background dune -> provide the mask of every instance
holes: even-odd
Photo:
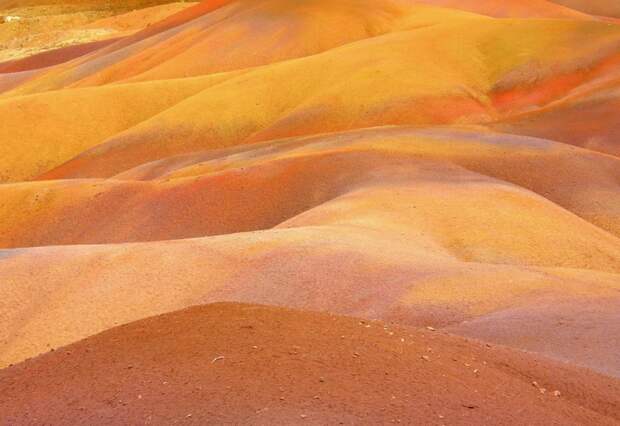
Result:
[[[84,46],[98,41],[114,39],[142,29],[188,6],[189,3],[171,3],[160,5],[155,4],[168,2],[122,1],[85,1],[71,2],[49,1],[0,1],[0,72],[14,71],[32,68],[34,63],[49,65],[54,65],[79,56],[87,51]],[[144,9],[134,10],[151,3],[155,6]],[[54,51],[42,57],[36,54]],[[73,45],[74,49],[67,49]]]
[[[572,8],[578,10],[584,11],[588,13],[603,16],[610,16],[620,18],[620,4],[612,0],[587,0],[589,1],[581,0],[554,0],[555,3],[561,4]]]

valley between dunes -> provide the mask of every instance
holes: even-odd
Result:
[[[76,1],[0,1],[0,16],[21,14],[22,20],[0,25],[0,94],[0,351],[0,424],[150,423],[357,424],[402,423],[449,424],[620,424],[620,14],[614,1],[478,0],[210,0],[194,3]]]

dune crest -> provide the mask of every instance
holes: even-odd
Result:
[[[426,330],[407,329],[378,322],[250,305],[217,304],[189,309],[122,326],[40,357],[28,363],[0,371],[1,410],[8,421],[21,422],[44,417],[56,424],[109,421],[123,423],[180,421],[195,424],[212,420],[249,424],[331,423],[335,422],[394,423],[435,421],[466,425],[481,421],[506,424],[616,424],[618,417],[620,382],[581,370],[534,359],[528,355]],[[384,386],[368,387],[371,382],[381,382]]]

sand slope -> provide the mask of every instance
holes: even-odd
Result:
[[[591,335],[608,333],[605,346],[585,339],[583,351],[570,354],[561,346],[544,346],[545,353],[616,375],[620,374],[620,360],[617,355],[618,334],[611,333],[610,324],[615,324],[618,304],[618,274],[591,270],[495,264],[492,252],[478,251],[476,256],[486,256],[487,262],[461,260],[451,247],[442,247],[427,233],[414,238],[396,229],[368,228],[357,225],[289,227],[265,232],[240,233],[208,238],[149,243],[37,248],[5,251],[0,265],[2,322],[6,325],[1,331],[0,340],[4,342],[0,360],[5,365],[81,339],[119,324],[205,302],[228,300],[265,303],[393,320],[407,324],[441,327],[459,324],[513,309],[564,303],[566,317],[572,317],[587,300],[595,305],[604,302],[613,309],[602,311],[593,323],[569,322],[565,328],[572,334]],[[553,328],[558,314],[541,308],[529,316]],[[529,329],[530,339],[542,338],[542,328]],[[542,350],[545,340],[532,341],[527,348]],[[524,342],[514,334],[513,346],[523,347]],[[366,221],[380,223],[381,215]]]
[[[620,18],[620,4],[612,0],[554,0],[555,3],[567,6],[576,10],[580,10],[591,14],[605,16],[610,16]]]
[[[159,2],[168,4],[158,5],[138,10],[133,10],[141,5],[136,2],[100,2],[96,5],[92,2],[22,2],[0,1],[0,73],[28,69],[39,68],[62,63],[86,53],[85,44],[91,50],[101,47],[105,40],[112,42],[123,36],[131,34],[149,26],[172,14],[189,7],[192,3]]]
[[[523,354],[426,330],[420,331],[349,318],[248,305],[219,304],[194,308],[122,326],[0,372],[1,410],[6,421],[21,423],[44,421],[60,424],[115,422],[161,424],[178,422],[196,424],[213,421],[224,423],[264,424],[386,423],[469,424],[480,422],[499,424],[618,424],[620,382]]]
[[[77,112],[97,110],[102,96],[115,103],[115,108],[105,108],[108,122],[126,120],[139,113],[128,101],[139,97],[145,85],[107,85],[93,89],[98,95],[83,98],[80,91],[49,92],[27,96],[13,96],[0,101],[0,118],[12,124],[3,128],[4,152],[0,164],[4,180],[29,179],[51,168],[43,178],[108,177],[147,161],[189,152],[293,136],[393,124],[423,125],[504,122],[514,116],[539,109],[565,96],[566,92],[607,81],[616,71],[620,33],[617,26],[602,23],[562,21],[501,21],[484,18],[476,19],[475,31],[471,31],[470,17],[447,19],[442,14],[435,18],[446,22],[407,31],[400,31],[351,43],[321,54],[242,71],[211,74],[207,77],[213,84],[194,87],[191,95],[172,104],[161,104],[160,100],[188,79],[161,80],[186,73],[187,67],[175,55],[177,72],[148,77],[157,79],[149,90],[149,109],[158,111],[148,119],[140,115],[135,125],[116,129],[113,135],[95,132],[100,124],[87,122],[65,108],[68,98],[73,100]],[[55,133],[24,132],[38,104],[64,117],[64,123],[53,116]],[[55,153],[54,163],[50,153],[36,151],[28,155],[20,153],[23,146],[57,145],[73,146],[66,134],[81,137],[81,155]],[[115,68],[122,65],[116,50],[112,57],[88,60],[70,69],[71,79],[83,75],[80,66],[89,68],[114,59]],[[609,125],[601,118],[601,128],[574,141],[576,145],[587,145],[589,139],[605,136],[615,121],[610,114]],[[55,78],[54,69],[40,78]],[[116,90],[127,93],[122,97],[114,96]],[[346,84],[341,83],[341,75],[348,75]],[[238,93],[243,93],[244,102],[238,102]],[[132,73],[139,69],[132,65],[127,67]],[[573,48],[575,38],[582,41]],[[222,70],[218,67],[201,72]],[[410,55],[411,48],[420,53]],[[230,57],[225,63],[236,63]],[[179,49],[173,42],[170,48]]]

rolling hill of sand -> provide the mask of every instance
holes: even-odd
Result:
[[[613,0],[552,0],[556,3],[559,4],[594,15],[615,17],[620,18],[620,3]]]
[[[467,425],[474,424],[512,424],[613,425],[620,421],[620,381],[546,361],[542,362],[526,354],[434,332],[389,326],[382,323],[250,305],[217,304],[185,310],[118,327],[21,365],[0,371],[1,409],[7,421],[21,424],[43,420],[56,424],[95,423],[112,422],[116,424],[167,423],[202,424],[206,422],[256,424],[373,424],[410,423]]]
[[[62,44],[50,50],[49,39],[31,38],[30,56],[0,63],[0,317],[0,367],[22,363],[0,371],[0,392],[13,395],[0,406],[17,423],[35,423],[48,414],[55,423],[143,422],[151,409],[154,423],[217,421],[285,423],[366,422],[433,418],[438,424],[519,423],[517,405],[532,424],[614,424],[620,422],[616,388],[620,372],[620,68],[620,28],[610,4],[589,8],[571,1],[401,0],[209,0],[196,4],[119,2],[113,11],[89,2],[38,2],[23,8],[80,8],[75,22],[40,15],[38,25],[48,25]],[[402,327],[422,346],[437,344],[445,354],[480,354],[486,343],[508,347],[489,351],[492,376],[462,379],[449,355],[432,364],[384,334],[383,322],[355,341],[372,353],[372,364],[344,364],[337,336],[360,332],[357,322],[340,315],[385,321],[386,327]],[[242,369],[208,370],[196,378],[197,394],[182,386],[160,393],[160,376],[173,367],[181,382],[195,375],[196,348],[230,347],[232,357],[259,345],[231,326],[240,317],[262,318],[259,338],[273,343],[259,358],[237,360]],[[318,364],[333,372],[343,368],[357,380],[337,379],[326,400],[307,401],[313,377],[303,375]],[[314,341],[300,363],[282,359],[281,375],[248,378],[246,371],[259,371],[301,339]],[[217,396],[201,409],[195,406],[222,376],[247,392],[228,402]],[[80,382],[97,389],[64,410],[57,405]],[[324,312],[338,317],[260,307],[221,305],[184,309],[217,302],[239,302]],[[71,31],[109,28],[108,37],[70,42]],[[382,411],[394,387],[409,395]],[[480,391],[473,410],[460,401],[473,388]],[[271,383],[270,391],[252,401],[252,385]],[[540,392],[531,382],[561,390],[562,398]],[[284,404],[276,390],[300,383]],[[429,369],[420,376],[396,373],[419,365]],[[158,397],[129,402],[127,392]],[[115,362],[132,364],[132,380]],[[406,327],[430,327],[443,333],[425,333]],[[230,331],[198,334],[189,327]],[[59,380],[69,375],[74,382],[59,389]],[[318,359],[316,348],[331,349]],[[175,396],[174,406],[161,403]]]
[[[0,71],[7,72],[21,71],[31,68],[27,64],[53,65],[79,56],[114,40],[147,27],[191,5],[183,2],[163,4],[145,8],[135,8],[151,3],[101,1],[97,3],[85,2],[14,2],[0,1]]]

